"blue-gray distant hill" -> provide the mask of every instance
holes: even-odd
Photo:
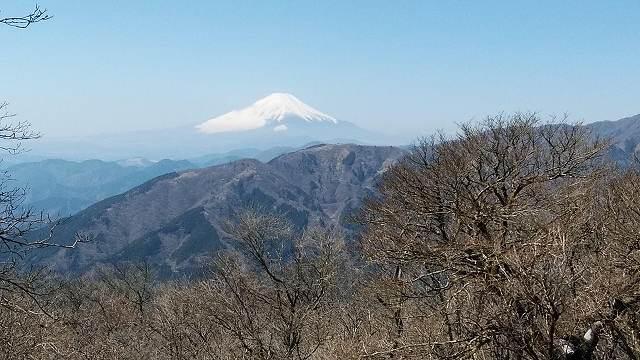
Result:
[[[596,122],[585,125],[595,135],[611,141],[611,146],[608,153],[609,157],[614,160],[623,165],[627,165],[636,161],[640,152],[640,114],[634,116],[628,117],[615,121],[604,121]]]
[[[168,173],[196,167],[193,163],[186,161],[162,160],[155,163],[130,165],[98,160],[91,160],[78,162],[55,159],[36,162],[19,164],[8,167],[7,171],[12,180],[12,185],[25,188],[24,206],[32,208],[37,211],[43,211],[54,216],[67,216],[77,212],[96,202],[108,197],[124,192],[153,178]]]

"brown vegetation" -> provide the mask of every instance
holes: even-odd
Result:
[[[368,226],[363,238],[367,256],[395,273],[395,291],[387,301],[396,304],[399,324],[393,346],[378,353],[437,358],[548,359],[634,358],[638,355],[635,317],[640,276],[637,265],[638,252],[634,214],[640,204],[638,196],[638,173],[633,170],[619,175],[612,169],[605,169],[600,158],[604,145],[591,140],[581,127],[562,125],[541,125],[533,114],[491,117],[478,126],[463,126],[458,139],[424,142],[407,158],[388,172],[380,189],[380,198],[369,202],[364,211],[364,221]]]

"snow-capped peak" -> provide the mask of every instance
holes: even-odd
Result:
[[[241,131],[256,129],[275,124],[274,131],[287,131],[286,125],[282,124],[283,120],[291,118],[301,119],[308,122],[323,122],[338,123],[336,119],[315,109],[301,101],[291,94],[281,93],[275,93],[257,101],[252,105],[246,108],[239,110],[235,110],[215,118],[209,120],[195,127],[201,132],[211,134],[215,133]]]

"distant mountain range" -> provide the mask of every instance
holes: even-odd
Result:
[[[363,199],[374,192],[376,182],[383,171],[407,151],[397,147],[319,144],[281,155],[267,162],[251,159],[239,160],[211,167],[173,172],[163,175],[116,196],[100,201],[66,220],[56,228],[53,241],[60,243],[72,241],[75,233],[85,233],[94,237],[94,241],[75,250],[47,249],[36,253],[31,260],[39,265],[45,263],[63,272],[80,273],[87,271],[97,264],[127,260],[137,261],[145,260],[153,264],[163,276],[192,271],[198,268],[207,255],[219,249],[234,246],[234,241],[224,230],[223,223],[242,207],[256,206],[282,214],[300,228],[310,224],[339,227],[348,231],[351,226],[345,219],[360,206]],[[611,139],[608,156],[625,166],[640,149],[640,115],[616,121],[586,124],[594,136]],[[190,164],[214,163],[230,157],[247,155],[251,150],[234,154],[205,156]],[[287,148],[278,148],[262,154],[274,155]],[[173,166],[188,165],[169,163]],[[145,168],[154,166],[144,163]]]
[[[608,153],[610,158],[623,165],[629,164],[640,151],[640,114],[615,121],[601,121],[584,125],[591,130],[592,134],[601,138],[611,140],[611,146]]]
[[[53,242],[64,243],[71,241],[77,232],[93,235],[94,241],[71,251],[59,249],[45,249],[35,253],[34,262],[47,264],[63,272],[85,272],[98,263],[127,260],[145,260],[153,264],[164,275],[196,269],[204,257],[217,249],[233,246],[231,239],[221,225],[242,207],[256,206],[285,215],[299,228],[312,224],[327,226],[336,225],[348,228],[345,217],[360,205],[363,198],[372,193],[377,179],[386,168],[405,153],[400,148],[350,145],[317,145],[280,156],[266,163],[256,160],[246,159],[207,168],[166,174],[124,193],[97,203],[64,221],[55,229]]]
[[[148,164],[137,166],[126,165],[122,163],[97,160],[78,162],[54,159],[30,163],[19,164],[8,167],[7,171],[12,180],[12,185],[26,189],[25,196],[22,206],[33,208],[36,211],[42,211],[54,217],[67,216],[75,213],[100,200],[126,191],[153,178],[170,172],[179,171],[195,167],[195,165],[187,161],[164,160]]]
[[[201,155],[183,160],[167,160],[155,161],[142,157],[111,161],[92,160],[88,161],[75,161],[51,159],[21,163],[6,168],[18,186],[28,188],[25,200],[26,205],[53,215],[66,216],[73,214],[100,200],[116,195],[165,173],[215,165],[248,158],[255,159],[266,162],[279,155],[318,143],[318,142],[297,146],[277,146],[263,150],[256,148],[242,148],[226,152]],[[325,123],[331,126],[341,122],[310,107],[289,94],[274,94],[243,110],[232,112],[210,120],[198,126],[201,130],[215,133],[237,131],[230,123],[243,123],[243,128],[259,129],[270,132],[280,132],[275,130],[278,126],[286,126],[288,131],[296,127],[291,121],[306,122],[319,124]],[[615,121],[603,121],[585,125],[598,136],[615,139],[609,153],[610,157],[621,163],[627,163],[632,158],[630,154],[639,150],[640,136],[640,115]]]
[[[167,173],[222,164],[241,159],[251,158],[265,162],[284,153],[298,150],[294,147],[277,147],[266,150],[250,149],[241,149],[219,154],[212,154],[186,160],[168,160],[153,161],[145,158],[134,158],[115,161],[89,160],[79,162],[59,159],[50,159],[33,162],[19,163],[5,168],[12,181],[11,185],[26,189],[23,206],[32,208],[37,211],[42,211],[54,217],[63,217],[71,215],[103,199],[119,194],[156,177]]]
[[[186,159],[196,157],[202,154],[219,153],[250,146],[260,150],[265,150],[275,147],[300,147],[311,142],[375,144],[400,144],[409,140],[365,130],[348,121],[340,120],[319,111],[304,103],[291,94],[276,93],[268,96],[243,109],[235,110],[201,123],[195,123],[177,128],[130,132],[117,132],[95,136],[64,138],[52,138],[44,137],[29,145],[32,149],[32,154],[49,158],[62,158],[70,160],[84,160],[94,158],[113,160],[123,158],[142,157],[150,159]]]

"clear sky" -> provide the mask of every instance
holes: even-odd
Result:
[[[530,110],[547,114],[568,112],[573,119],[589,121],[613,119],[640,113],[640,0],[592,1],[372,1],[224,1],[39,0],[55,18],[23,31],[0,26],[0,98],[11,102],[11,110],[49,136],[85,134],[168,127],[199,123],[235,108],[239,108],[273,92],[288,92],[324,112],[367,128],[396,133],[427,133],[437,129],[451,130],[455,124],[501,111]],[[0,9],[5,16],[28,12],[36,2],[24,0],[3,0]]]

